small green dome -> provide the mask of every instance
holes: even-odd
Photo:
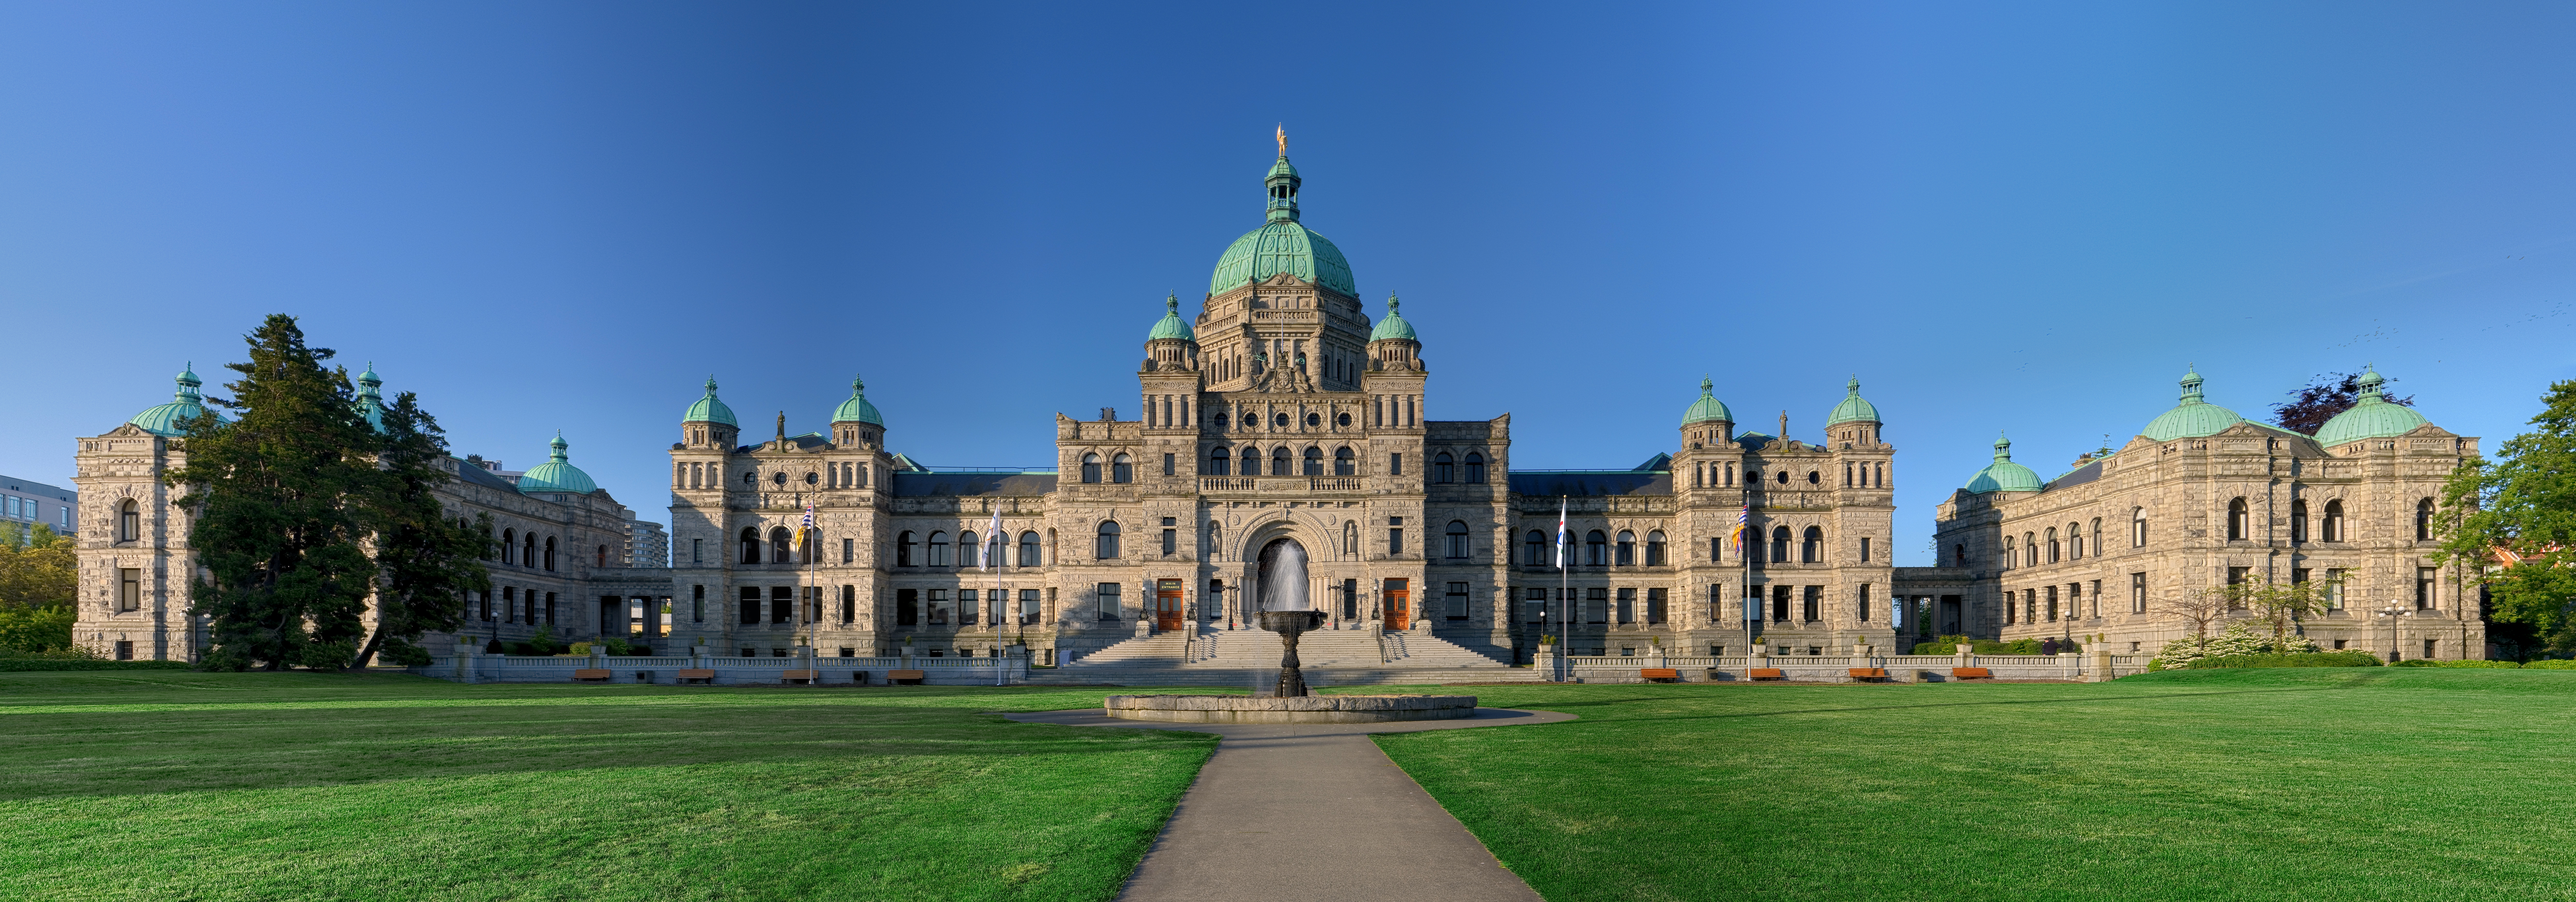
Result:
[[[1190,326],[1177,312],[1177,294],[1167,297],[1167,313],[1153,327],[1149,333],[1148,341],[1167,339],[1195,340],[1194,333]]]
[[[1832,411],[1827,419],[1827,427],[1847,422],[1882,422],[1874,406],[1859,395],[1859,383],[1855,374],[1847,383],[1847,396]]]
[[[1694,423],[1716,421],[1733,422],[1731,411],[1720,401],[1712,396],[1713,382],[1704,376],[1701,386],[1701,394],[1697,400],[1688,407],[1682,420],[1682,425],[1686,427]]]
[[[2000,436],[1995,445],[1994,461],[1978,472],[1965,486],[1966,491],[1979,494],[2002,491],[2038,491],[2044,486],[2037,473],[2025,466],[2012,462],[2009,453],[2010,441]]]
[[[542,492],[562,492],[587,494],[597,490],[595,482],[583,471],[568,463],[567,444],[559,434],[550,444],[550,458],[547,462],[530,469],[520,477],[517,487],[523,494]]]
[[[1212,276],[1208,293],[1217,294],[1284,273],[1357,298],[1353,276],[1344,255],[1329,240],[1300,224],[1296,196],[1301,180],[1283,152],[1265,179],[1268,196],[1267,223],[1237,238],[1224,252]]]
[[[882,427],[884,424],[879,410],[863,396],[864,381],[854,375],[852,386],[853,394],[836,409],[831,422],[862,422]]]
[[[1369,338],[1370,341],[1397,339],[1418,341],[1418,337],[1408,322],[1401,317],[1399,312],[1400,300],[1391,292],[1388,302],[1388,313],[1374,327]]]
[[[385,411],[381,396],[382,379],[373,371],[371,361],[357,379],[358,412],[374,431],[384,433],[383,418]]]
[[[2374,369],[2367,368],[2358,383],[2360,392],[2355,405],[2331,418],[2314,436],[2321,446],[2333,447],[2365,439],[2399,436],[2428,423],[2427,419],[2409,407],[2387,401],[2381,387],[2385,381]]]
[[[172,437],[184,435],[191,420],[201,415],[214,417],[216,423],[225,421],[220,415],[205,409],[199,392],[202,382],[194,372],[191,361],[175,379],[178,386],[173,401],[151,407],[129,419],[128,423],[158,435]]]
[[[717,383],[711,374],[705,384],[705,395],[687,408],[682,422],[710,422],[739,427],[734,414],[717,396]]]
[[[2168,441],[2180,438],[2209,436],[2245,421],[2232,410],[2205,402],[2202,393],[2203,380],[2193,368],[2180,382],[2182,390],[2178,406],[2158,416],[2147,425],[2141,434],[2153,441]]]

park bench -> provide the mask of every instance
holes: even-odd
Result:
[[[1639,672],[1642,679],[1651,680],[1664,680],[1679,681],[1681,677],[1677,668],[1641,668]]]
[[[925,672],[921,670],[888,670],[886,677],[889,683],[901,684],[907,681],[916,685],[922,683],[925,678]]]
[[[1874,679],[1889,679],[1889,672],[1883,668],[1849,668],[1848,672],[1850,677],[1857,681],[1864,681]]]
[[[608,669],[597,669],[583,668],[574,670],[573,680],[579,682],[608,682],[612,677],[612,671]]]
[[[782,684],[793,684],[800,683],[811,685],[819,682],[819,672],[815,670],[787,670],[782,673]]]
[[[694,682],[712,684],[715,674],[713,669],[683,669],[676,672],[676,681],[683,684]]]
[[[1751,680],[1777,679],[1785,680],[1785,673],[1782,669],[1774,668],[1750,668],[1747,674]]]
[[[1951,669],[1951,677],[1956,680],[1975,679],[1990,679],[1994,676],[1989,668],[1979,667],[1961,667]]]

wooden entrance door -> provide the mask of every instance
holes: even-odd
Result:
[[[1160,580],[1157,586],[1154,611],[1155,627],[1158,631],[1178,630],[1183,626],[1183,605],[1181,580]]]
[[[1385,629],[1402,631],[1409,627],[1411,613],[1409,602],[1409,583],[1407,579],[1391,578],[1384,581],[1382,600]]]

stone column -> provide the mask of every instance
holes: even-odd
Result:
[[[478,658],[480,651],[480,646],[474,643],[469,637],[459,636],[456,640],[454,652],[455,674],[458,681],[464,683],[474,683],[478,681]]]
[[[2088,681],[2093,682],[2105,682],[2114,679],[2116,675],[2113,670],[2112,653],[2098,644],[2092,652],[2092,673]]]
[[[1963,668],[1974,666],[1972,652],[1973,646],[1969,644],[1954,644],[1954,667]]]

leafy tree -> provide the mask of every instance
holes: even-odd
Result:
[[[2490,620],[2527,626],[2535,640],[2555,652],[2576,652],[2576,618],[2571,618],[2571,606],[2576,604],[2576,548],[2571,548],[2570,535],[2576,533],[2576,380],[2556,382],[2543,397],[2544,410],[2528,421],[2537,428],[2504,442],[2494,462],[2476,458],[2463,463],[2449,479],[2435,528],[2443,544],[2440,562],[2460,561],[2472,568],[2493,597]]]
[[[454,477],[441,466],[448,453],[442,430],[431,415],[419,408],[414,392],[402,392],[384,412],[377,484],[365,500],[373,554],[379,571],[376,589],[376,628],[348,666],[363,669],[380,651],[399,664],[427,664],[428,652],[414,645],[425,631],[457,631],[466,623],[466,592],[489,588],[488,574],[481,561],[491,539],[488,514],[471,523],[449,519],[434,492]]]
[[[2310,384],[2290,393],[2292,402],[2272,405],[2275,426],[2312,436],[2334,416],[2353,406],[2357,402],[2359,373],[2317,374]],[[2384,395],[2385,400],[2399,405],[2412,406],[2413,396]]]
[[[21,653],[53,652],[71,649],[73,630],[77,617],[74,607],[61,605],[38,607],[13,606],[0,606],[0,652]]]
[[[376,491],[378,438],[357,412],[346,370],[322,367],[334,352],[308,346],[294,318],[278,313],[246,337],[251,359],[227,366],[242,377],[225,386],[234,396],[207,400],[239,414],[229,423],[205,416],[191,420],[184,442],[187,463],[164,478],[186,491],[179,504],[191,510],[190,539],[202,569],[191,581],[192,612],[208,618],[212,643],[204,664],[219,669],[279,669],[298,665],[339,669],[354,659],[377,569],[365,549],[368,518],[360,503]]]
[[[2289,634],[2301,619],[2325,612],[2326,597],[2323,584],[2315,582],[2276,583],[2268,578],[2259,577],[2234,585],[2219,587],[2219,593],[2230,610],[2250,611],[2253,621],[2271,627],[2271,642],[2274,647],[2286,647]]]
[[[29,528],[13,524],[0,524],[0,607],[23,608],[72,607],[76,600],[77,573],[76,542],[71,537],[57,535],[48,526],[39,524]]]
[[[2157,600],[2154,609],[2156,614],[2166,619],[2191,624],[2194,638],[2207,638],[2209,625],[2224,617],[2233,608],[2230,587],[2221,586],[2186,593],[2172,598]]]

